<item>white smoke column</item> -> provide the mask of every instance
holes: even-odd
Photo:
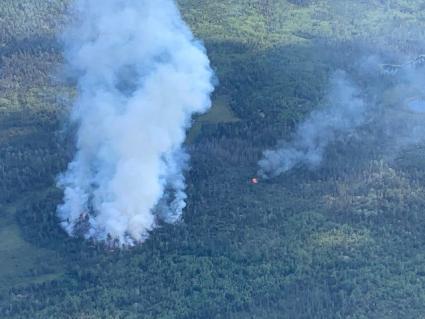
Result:
[[[264,152],[263,157],[259,162],[260,169],[259,174],[266,178],[277,176],[291,169],[298,164],[305,164],[311,167],[316,167],[321,163],[326,147],[331,143],[336,141],[340,136],[344,136],[351,133],[356,128],[365,122],[366,105],[361,97],[358,89],[348,80],[345,72],[341,71],[337,71],[332,77],[330,82],[331,86],[327,97],[325,106],[319,110],[312,112],[309,116],[297,129],[293,140],[273,150],[268,150]]]
[[[64,203],[58,207],[58,214],[66,231],[70,234],[82,233],[86,238],[112,241],[120,245],[131,245],[144,240],[156,225],[159,218],[167,222],[174,222],[179,219],[185,206],[185,185],[183,173],[188,157],[181,148],[193,114],[207,111],[211,105],[210,101],[212,72],[204,49],[184,23],[173,0],[105,0],[101,1],[77,0],[73,9],[75,15],[73,24],[64,35],[65,53],[68,68],[77,74],[78,96],[72,111],[72,121],[78,124],[77,151],[66,172],[59,177],[58,184],[64,191]]]

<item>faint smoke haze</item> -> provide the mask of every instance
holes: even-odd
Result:
[[[380,143],[368,147],[380,148],[384,157],[389,158],[395,158],[404,148],[425,142],[425,55],[420,55],[416,57],[401,57],[402,62],[397,65],[384,64],[379,56],[369,56],[365,58],[359,58],[357,62],[353,63],[357,79],[364,83],[362,88],[354,84],[345,72],[338,71],[332,75],[329,84],[330,88],[322,104],[305,119],[297,128],[290,142],[281,142],[273,149],[264,151],[262,158],[259,162],[259,174],[266,178],[275,177],[288,171],[298,165],[304,165],[310,168],[315,168],[319,166],[329,145],[352,134],[363,133],[364,143]]]
[[[331,143],[337,140],[339,136],[348,134],[364,123],[367,109],[364,101],[360,96],[359,90],[348,78],[347,74],[342,71],[336,71],[330,79],[330,89],[327,95],[323,106],[311,113],[304,122],[299,125],[292,140],[287,143],[282,143],[274,149],[265,151],[262,158],[259,163],[260,169],[260,175],[264,177],[275,177],[291,169],[297,165],[302,164],[312,167],[317,167],[321,162],[327,146]]]

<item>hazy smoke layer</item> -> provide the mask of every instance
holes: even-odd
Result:
[[[347,75],[342,71],[338,71],[331,78],[331,86],[324,107],[311,113],[309,117],[297,128],[295,135],[292,141],[279,146],[273,150],[268,150],[264,152],[263,157],[259,162],[260,170],[259,174],[264,177],[272,177],[277,176],[291,169],[298,164],[305,164],[311,167],[319,165],[323,157],[324,151],[329,144],[337,140],[339,136],[348,134],[365,121],[366,106],[364,101],[359,95],[359,90],[347,79]]]
[[[65,54],[69,69],[78,77],[78,97],[72,110],[72,121],[78,124],[77,153],[64,174],[59,177],[58,185],[64,189],[64,203],[58,207],[58,213],[67,232],[72,235],[79,234],[99,240],[111,240],[121,245],[130,245],[144,240],[159,218],[169,222],[178,220],[185,205],[185,185],[183,171],[188,157],[181,148],[192,114],[205,112],[210,106],[210,94],[213,90],[209,61],[201,44],[195,41],[190,31],[183,21],[174,2],[170,0],[107,0],[101,1],[77,0],[74,7],[75,21],[64,36]]]

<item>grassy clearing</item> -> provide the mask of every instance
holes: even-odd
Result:
[[[206,124],[232,123],[240,121],[240,119],[236,116],[232,110],[229,105],[228,98],[225,96],[217,96],[214,100],[211,109],[206,113],[200,116],[195,119],[193,125],[188,134],[187,139],[187,143],[192,143],[197,136],[201,133],[202,126]]]
[[[218,96],[215,100],[213,105],[209,112],[199,117],[197,121],[205,123],[213,123],[211,124],[220,123],[229,123],[238,122],[239,120],[230,108],[229,103],[227,97],[223,96]]]
[[[0,271],[0,296],[6,293],[11,288],[17,287],[23,284],[34,283],[40,283],[59,278],[62,274],[61,263],[60,257],[55,252],[45,249],[37,247],[24,240],[20,228],[16,221],[16,213],[22,206],[27,199],[25,198],[11,204],[0,206],[0,254],[1,258]]]

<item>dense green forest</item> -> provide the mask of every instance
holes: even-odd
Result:
[[[73,85],[60,80],[62,53],[57,37],[67,20],[66,10],[70,0],[1,0],[0,8],[0,318],[191,318],[315,318],[423,318],[425,310],[425,146],[418,143],[388,157],[388,147],[375,128],[366,127],[359,137],[344,143],[336,142],[329,147],[322,166],[314,170],[301,166],[279,177],[253,185],[248,181],[256,174],[262,151],[283,139],[289,139],[295,128],[322,100],[327,89],[329,74],[343,68],[367,91],[378,84],[382,87],[382,96],[376,97],[383,106],[396,110],[398,102],[391,98],[395,83],[378,73],[372,84],[359,70],[359,61],[372,55],[380,56],[387,63],[401,64],[403,57],[415,57],[424,53],[425,5],[419,0],[178,0],[183,16],[198,38],[204,42],[219,82],[213,97],[213,109],[207,114],[197,118],[185,145],[191,155],[191,170],[187,173],[189,201],[182,221],[175,225],[160,225],[142,245],[121,250],[107,249],[101,244],[68,237],[59,226],[55,209],[62,199],[61,191],[55,187],[55,177],[65,168],[73,153],[73,139],[66,129],[67,115],[75,93]]]

